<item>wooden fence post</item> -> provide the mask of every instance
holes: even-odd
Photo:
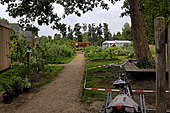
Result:
[[[169,83],[168,81],[169,85],[169,102],[168,100],[170,106],[170,22],[169,20],[168,29],[168,34],[167,41],[167,45],[168,59],[168,73]],[[169,107],[169,109],[170,109],[170,108]]]
[[[166,113],[166,92],[165,94],[166,87],[165,89],[166,85],[166,63],[165,46],[165,19],[162,17],[157,17],[155,20],[154,24],[155,30],[156,52],[157,56],[156,61],[156,113]]]

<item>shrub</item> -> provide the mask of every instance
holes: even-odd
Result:
[[[118,47],[107,48],[104,50],[100,49],[102,48],[91,46],[89,46],[89,47],[85,49],[85,54],[86,58],[91,59],[89,60],[102,59],[117,59],[118,56],[129,56],[130,53],[134,53],[133,50],[134,49],[128,48],[129,49]]]

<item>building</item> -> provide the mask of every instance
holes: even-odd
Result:
[[[10,23],[11,28],[14,30],[17,35],[22,34],[23,34],[24,31],[23,30],[21,26],[17,23]]]
[[[33,33],[31,32],[33,31],[24,31],[24,37],[31,43],[34,48],[35,45],[35,37]]]
[[[112,41],[104,41],[102,44],[102,49],[104,49],[113,47],[117,46],[115,47],[125,47],[126,48],[130,46],[131,44],[131,42],[127,40],[116,40]]]
[[[32,44],[33,48],[35,44],[35,38],[34,34],[30,31],[24,31],[22,27],[17,23],[10,23],[11,27],[15,32],[17,35],[22,35]]]
[[[9,46],[10,48],[10,26],[0,23],[0,71],[2,71],[10,67],[11,66],[10,51]]]

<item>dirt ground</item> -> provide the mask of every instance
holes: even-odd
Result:
[[[13,103],[9,104],[3,104],[2,99],[2,95],[0,98],[0,113],[97,113],[99,109],[103,103],[101,102],[96,102],[89,106],[81,103],[80,100],[82,89],[81,81],[82,81],[84,70],[84,65],[85,61],[84,56],[83,54],[77,54],[76,58],[68,64],[65,65],[65,67],[59,75],[59,77],[57,77],[50,83],[45,86],[39,91],[38,92],[32,91],[32,93],[20,95]]]

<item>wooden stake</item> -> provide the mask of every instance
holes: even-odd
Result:
[[[170,22],[169,20],[168,29],[168,33],[167,42],[167,46],[168,60],[168,73],[169,83],[168,81],[169,85],[169,106],[170,104]],[[169,107],[169,109],[170,109],[170,108]]]
[[[166,83],[166,63],[165,46],[165,19],[162,17],[157,17],[155,20],[155,33],[156,49],[157,58],[156,61],[156,113],[166,113],[166,95],[165,91]]]

